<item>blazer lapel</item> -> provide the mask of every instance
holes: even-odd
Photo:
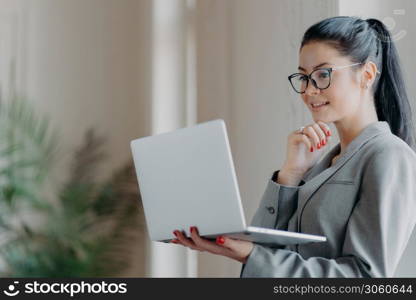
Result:
[[[340,143],[336,145],[326,154],[324,156],[320,161],[318,161],[316,165],[306,172],[302,178],[302,181],[306,182],[313,178],[320,173],[329,167],[330,163],[331,162],[333,157],[340,152]]]
[[[379,121],[369,125],[347,146],[346,150],[331,167],[328,167],[332,159],[340,150],[340,143],[339,143],[325,155],[323,159],[308,171],[304,175],[303,180],[306,182],[300,187],[298,197],[298,216],[297,225],[299,231],[300,220],[305,206],[312,196],[319,188],[323,184],[339,169],[350,159],[369,141],[373,138],[385,132],[391,132],[388,123],[384,121]]]

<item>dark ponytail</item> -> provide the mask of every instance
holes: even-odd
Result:
[[[311,26],[305,33],[301,44],[301,48],[306,44],[313,41],[324,41],[335,47],[341,54],[350,57],[353,62],[365,62],[370,60],[374,62],[381,73],[376,78],[373,87],[375,106],[379,121],[387,121],[391,129],[392,133],[404,140],[413,150],[416,150],[415,139],[411,108],[407,94],[399,59],[398,53],[390,34],[388,30],[382,22],[376,19],[369,19],[365,20],[355,17],[332,17]]]

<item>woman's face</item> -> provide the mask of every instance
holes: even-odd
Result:
[[[315,88],[310,81],[306,90],[301,96],[303,101],[310,111],[314,121],[322,121],[328,123],[340,121],[345,118],[349,119],[357,113],[361,106],[360,95],[361,92],[360,73],[356,71],[356,67],[349,67],[338,70],[332,70],[330,85],[327,89],[322,90]],[[336,67],[349,65],[354,63],[347,57],[341,56],[337,50],[328,44],[323,42],[312,42],[303,46],[299,55],[299,72],[305,74],[310,74],[314,69],[321,68]],[[320,107],[315,108],[311,105],[320,103],[328,103]]]

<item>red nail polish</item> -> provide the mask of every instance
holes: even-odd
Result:
[[[192,225],[190,228],[190,232],[192,233],[194,229],[194,227]]]
[[[329,131],[327,131],[327,135],[330,136],[331,136],[331,132]]]
[[[322,140],[322,145],[326,145],[326,144],[325,140]]]
[[[174,233],[172,234],[174,234],[177,238],[178,234],[176,230],[172,232]]]
[[[310,150],[310,152],[313,152],[313,147],[311,147]]]
[[[175,240],[170,241],[173,243],[178,243],[178,240],[175,239]]]
[[[217,236],[216,243],[221,245],[225,243],[225,241],[224,237],[220,236],[218,238]]]
[[[321,144],[319,143],[317,146],[318,150],[319,149],[321,148]]]

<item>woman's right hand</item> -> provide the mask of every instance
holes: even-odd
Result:
[[[331,136],[331,131],[329,126],[325,123],[321,121],[316,121],[318,122],[305,126],[302,133],[297,130],[291,133],[288,137],[286,159],[279,173],[278,180],[280,184],[297,186],[306,171],[310,169],[324,153],[323,149],[328,143],[328,141]]]

